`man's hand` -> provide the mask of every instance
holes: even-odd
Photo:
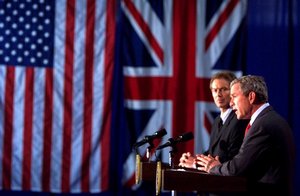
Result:
[[[190,152],[186,152],[188,153],[183,153],[179,161],[179,163],[180,161],[179,166],[187,168],[195,168],[195,164],[196,158],[193,156],[192,156]]]
[[[197,168],[199,170],[204,171],[209,173],[211,169],[212,168],[216,166],[216,165],[220,165],[221,164],[219,160],[219,156],[214,157],[210,155],[207,156],[203,155],[197,155],[196,158],[196,164],[198,165]]]

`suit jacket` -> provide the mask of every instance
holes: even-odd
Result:
[[[215,120],[213,124],[210,138],[210,142],[209,149],[203,154],[210,154],[214,156],[218,156],[220,157],[220,161],[223,162],[227,161],[233,158],[238,152],[242,143],[244,136],[244,132],[249,120],[238,120],[234,112],[232,110],[222,127],[219,130],[219,123],[221,119],[219,115]]]
[[[295,147],[291,129],[285,120],[269,106],[262,111],[256,118],[248,132],[237,155],[231,160],[215,167],[209,171],[213,174],[228,176],[245,176],[253,186],[250,190],[255,194],[258,186],[264,190],[264,194],[271,195],[292,195],[292,175],[294,171],[295,151]]]

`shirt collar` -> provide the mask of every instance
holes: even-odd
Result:
[[[252,125],[255,120],[260,113],[267,107],[271,104],[267,103],[264,103],[266,104],[261,105],[253,114],[251,117],[249,124]]]
[[[228,108],[225,112],[220,114],[221,120],[222,118],[223,125],[224,123],[228,117],[230,113],[232,110],[231,108]]]

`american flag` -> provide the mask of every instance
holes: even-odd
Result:
[[[131,142],[140,141],[146,135],[150,135],[162,127],[166,128],[168,135],[163,138],[161,143],[165,143],[168,138],[177,136],[187,132],[194,132],[195,141],[180,144],[178,155],[183,152],[200,153],[207,149],[209,141],[209,133],[213,119],[218,111],[212,100],[209,88],[209,81],[212,74],[220,70],[229,70],[236,71],[237,75],[241,75],[242,65],[242,59],[236,58],[243,52],[241,48],[243,34],[241,33],[246,12],[246,0],[231,0],[217,1],[213,0],[165,1],[130,0],[121,0],[121,7],[122,13],[119,21],[122,25],[118,34],[122,35],[118,42],[119,48],[119,61],[123,67],[125,91],[125,101],[127,124],[127,130],[132,135]],[[134,184],[135,166],[135,152],[131,152],[127,158],[123,167],[123,184],[131,186]],[[168,162],[169,150],[163,150],[161,156],[163,162]],[[147,145],[139,148],[138,154],[145,155]],[[154,154],[152,160],[156,159]]]
[[[57,1],[41,0],[12,1],[8,0],[0,0],[0,7],[0,169],[0,189],[13,190],[26,190],[50,192],[100,192],[108,189],[109,164],[110,152],[111,90],[112,80],[115,22],[115,10],[116,2],[112,0],[107,1],[85,0],[61,0]]]

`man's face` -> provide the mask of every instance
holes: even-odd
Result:
[[[249,96],[245,96],[242,91],[239,83],[237,83],[233,85],[230,90],[231,99],[230,104],[233,110],[236,114],[238,119],[249,119],[251,116],[250,112],[252,106],[248,97]]]
[[[230,98],[230,83],[223,79],[214,79],[211,85],[211,90],[214,101],[217,107],[225,109],[229,108]]]

